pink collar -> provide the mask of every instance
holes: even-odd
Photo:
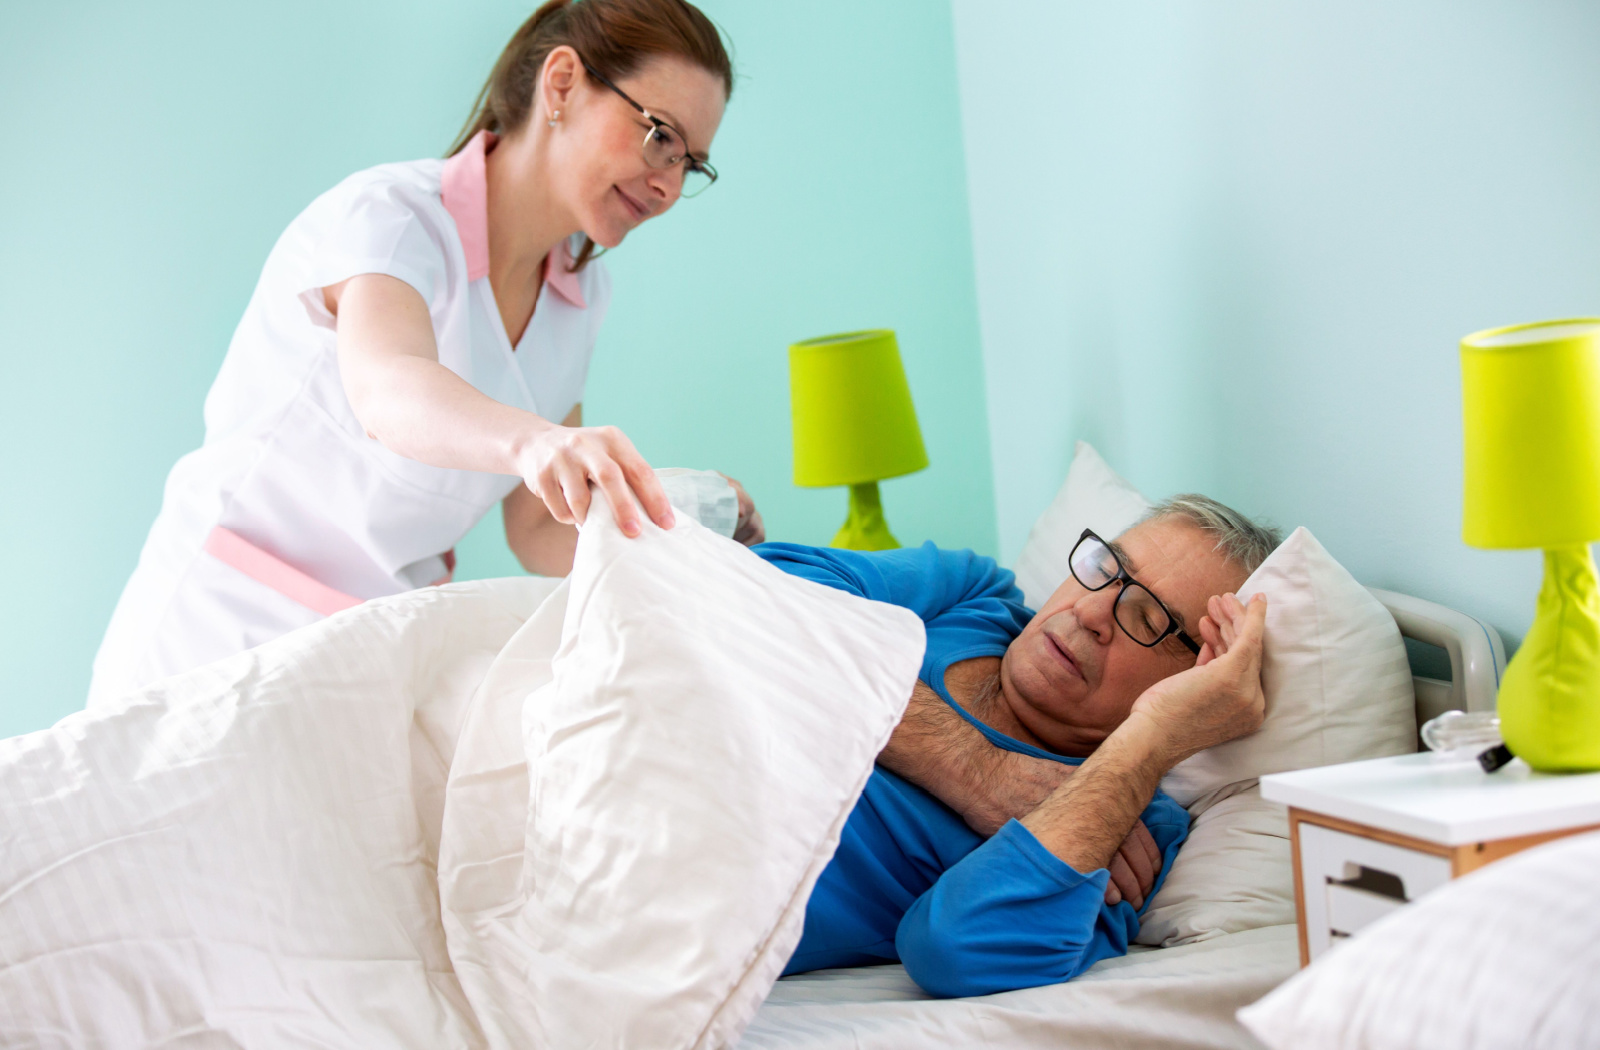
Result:
[[[475,281],[489,274],[486,155],[498,138],[492,133],[480,130],[460,152],[446,160],[441,179],[441,195],[444,206],[456,223],[466,257],[469,281]],[[576,308],[587,308],[578,275],[568,271],[573,259],[568,242],[563,239],[545,259],[543,280],[555,292]]]

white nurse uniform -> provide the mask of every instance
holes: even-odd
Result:
[[[610,295],[609,277],[598,263],[571,275],[572,244],[562,243],[546,262],[545,278],[532,319],[516,347],[509,342],[489,283],[485,158],[495,139],[485,131],[453,158],[384,165],[354,175],[312,203],[279,237],[205,402],[205,444],[176,463],[166,483],[163,504],[96,657],[89,699],[91,707],[166,676],[245,650],[363,600],[448,580],[456,542],[520,482],[519,478],[429,466],[390,452],[367,434],[348,403],[337,366],[335,322],[323,303],[323,288],[360,274],[387,274],[414,287],[428,305],[441,363],[490,397],[559,423],[581,399],[590,356]]]

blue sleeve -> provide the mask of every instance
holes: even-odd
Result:
[[[982,995],[1067,981],[1102,959],[1123,955],[1139,928],[1139,914],[1128,901],[1109,906],[1103,899],[1110,873],[1103,868],[1085,875],[1056,857],[1015,819],[949,869],[913,903],[897,927],[896,950],[911,977],[929,994],[946,997]],[[1163,866],[1146,904],[1159,889],[1188,831],[1187,813],[1171,799],[1159,792],[1142,817],[1162,852]]]
[[[994,560],[967,550],[943,550],[928,542],[919,547],[877,552],[867,552],[770,542],[753,548],[758,555],[785,572],[874,600],[898,605],[917,613],[928,625],[941,618],[1013,619],[1025,611],[1011,571],[1000,568]]]

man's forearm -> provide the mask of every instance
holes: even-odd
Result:
[[[877,760],[880,765],[927,791],[964,816],[984,804],[987,782],[992,778],[999,753],[978,730],[940,698],[930,687],[918,680],[905,713]]]
[[[1131,719],[1109,736],[1080,767],[1075,775],[1021,821],[1048,850],[1083,874],[1107,867],[1152,798],[1170,764],[1159,744],[1160,738],[1148,731],[1142,720]]]
[[[1031,812],[1074,772],[1075,767],[998,748],[923,682],[918,681],[905,714],[878,759],[879,764],[925,790],[962,816],[969,826],[983,835],[992,835],[1009,820]]]

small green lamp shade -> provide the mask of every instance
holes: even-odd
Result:
[[[1471,546],[1490,548],[1544,548],[1600,541],[1600,319],[1581,319],[1495,329],[1468,336],[1461,343],[1465,475],[1463,538]]]
[[[1496,548],[1544,547],[1544,575],[1533,624],[1502,679],[1497,702],[1502,734],[1509,748],[1534,768],[1550,772],[1600,770],[1600,586],[1588,544],[1600,537],[1600,319],[1576,319],[1490,330],[1469,336],[1461,342],[1465,468],[1463,538],[1469,545]]]
[[[834,546],[871,550],[899,547],[883,518],[876,482],[923,469],[929,464],[893,331],[871,330],[815,338],[791,345],[789,352],[796,485],[807,487],[851,486],[849,518],[834,540]]]

